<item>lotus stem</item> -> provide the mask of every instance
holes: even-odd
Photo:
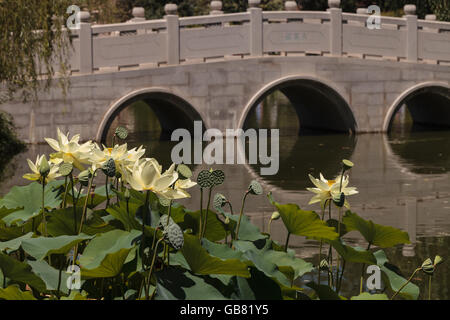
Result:
[[[403,288],[410,282],[416,273],[422,269],[421,267],[420,267],[416,269],[406,282],[402,285],[400,289],[394,293],[394,294],[391,298],[390,300],[392,300],[396,297],[398,293],[400,293]]]
[[[148,277],[146,283],[147,281],[148,286],[146,292],[146,300],[148,300],[149,295],[149,291],[151,278],[153,271],[157,254],[157,251],[159,244],[163,239],[164,238],[161,238],[157,241],[153,255],[152,261]]]
[[[67,176],[65,176],[64,193],[63,201],[62,204],[62,208],[66,209],[66,200],[68,188]]]
[[[200,188],[200,213],[199,230],[199,239],[201,239],[202,235],[202,230],[203,230],[202,226],[203,216],[203,188]]]
[[[288,232],[285,244],[285,248],[284,251],[287,252],[288,248],[289,241],[291,233],[289,232]]]
[[[431,300],[431,292],[432,280],[432,276],[429,276],[429,280],[428,293],[428,300]]]
[[[207,224],[208,215],[210,204],[211,197],[212,191],[213,188],[209,188],[209,190],[207,206],[206,215],[205,213],[203,228],[202,235],[201,237],[203,238],[205,236]]]
[[[44,237],[46,237],[48,236],[47,232],[47,228],[45,212],[45,177],[43,177],[42,182],[42,217],[44,225]]]
[[[240,209],[240,214],[237,227],[236,230],[236,239],[239,239],[239,233],[240,225],[243,214],[244,207],[246,198],[250,192],[251,191],[247,191],[244,196],[242,202],[241,211]]]
[[[106,185],[105,183],[106,191],[106,204],[105,211],[109,206],[109,195],[108,190],[109,178],[106,174]]]
[[[337,293],[338,295],[341,288],[343,276],[345,270],[346,262],[347,261],[343,260],[342,270],[341,273],[340,278],[338,284]]]
[[[150,191],[148,190],[147,189],[145,202],[144,206],[144,210],[142,216],[142,241],[141,256],[142,264],[145,270],[144,258],[145,240],[146,242],[145,229],[145,224],[147,216],[149,205],[148,206]]]
[[[365,265],[363,262],[362,266],[360,280],[360,293],[361,295],[363,289],[363,285],[364,273]],[[366,249],[367,251],[370,250],[371,244],[372,243],[369,243],[367,249]]]
[[[320,268],[321,258],[323,243],[323,239],[320,240],[319,250],[319,254],[318,269],[318,283],[320,286],[321,280],[321,272]],[[321,206],[321,218],[322,222],[324,220],[325,208]]]
[[[74,224],[74,228],[76,234],[77,231],[77,222],[76,205],[74,189],[74,182],[73,175],[71,172],[70,177],[72,192],[73,210]]]

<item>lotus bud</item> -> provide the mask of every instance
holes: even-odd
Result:
[[[248,190],[251,194],[255,195],[259,195],[262,194],[263,190],[261,185],[258,181],[254,180],[252,180],[248,188]]]
[[[187,166],[183,164],[181,164],[177,166],[177,171],[179,175],[180,175],[182,179],[190,179],[192,176],[193,175],[191,169]]]
[[[114,159],[111,158],[103,165],[102,170],[106,176],[111,177],[115,177],[116,172],[116,168],[115,164]]]
[[[45,155],[44,155],[40,163],[39,168],[40,175],[45,178],[49,174],[50,170],[50,167]]]
[[[354,166],[353,162],[352,162],[348,160],[344,159],[343,161],[342,159],[343,167],[344,172],[349,170]]]
[[[228,217],[227,216],[224,223],[227,225],[231,224],[230,223],[230,218]]]
[[[124,197],[127,201],[128,200],[131,198],[130,192],[128,188],[126,188],[124,193]]]
[[[433,275],[434,271],[434,266],[430,258],[427,258],[423,263],[421,267],[423,271],[424,272],[429,275]]]
[[[216,210],[219,211],[219,209],[225,206],[228,201],[227,200],[222,194],[218,193],[214,195],[214,198],[213,205]]]
[[[323,259],[320,263],[319,267],[321,271],[322,270],[325,271],[325,270],[329,270],[329,265],[327,260],[325,259]]]
[[[91,177],[92,176],[89,170],[84,170],[78,175],[78,179],[81,185],[87,187],[89,183],[89,180]]]
[[[434,263],[433,263],[435,267],[443,262],[444,262],[443,258],[437,255],[436,257],[435,255]]]
[[[277,220],[281,217],[279,212],[278,211],[274,211],[271,217],[271,220]]]

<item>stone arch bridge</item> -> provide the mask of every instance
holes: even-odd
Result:
[[[47,93],[41,93],[37,103],[10,102],[1,108],[12,114],[20,137],[30,143],[44,142],[44,137],[56,136],[56,127],[75,133],[80,132],[84,139],[102,140],[115,115],[132,101],[142,100],[159,102],[156,113],[165,131],[181,127],[191,128],[193,120],[202,120],[206,128],[235,129],[243,127],[248,112],[273,90],[281,90],[292,103],[298,114],[302,128],[306,128],[345,132],[388,132],[394,113],[403,105],[407,103],[415,123],[450,127],[450,23],[437,22],[432,15],[421,21],[415,14],[415,6],[405,5],[405,16],[401,18],[381,17],[379,30],[368,28],[368,15],[363,9],[356,14],[343,12],[339,7],[340,1],[329,0],[330,8],[324,12],[298,11],[292,1],[286,1],[286,11],[262,11],[258,6],[259,0],[250,0],[247,12],[222,14],[220,1],[211,1],[211,15],[179,18],[176,5],[166,5],[166,16],[160,20],[145,20],[142,7],[133,9],[134,18],[126,23],[106,25],[91,25],[88,12],[80,12],[81,23],[72,31],[73,47],[70,58],[71,74],[71,86],[66,98],[56,86]]]

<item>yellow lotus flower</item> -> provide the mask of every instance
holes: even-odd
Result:
[[[161,167],[155,159],[141,159],[143,160],[136,161],[131,174],[126,173],[125,179],[135,191],[151,191],[165,198],[172,199],[170,193],[167,193],[170,187],[178,178],[178,173],[173,170],[173,166],[163,174],[161,172]]]
[[[33,181],[41,181],[41,177],[40,170],[41,163],[44,158],[44,155],[40,156],[38,155],[36,159],[36,162],[34,163],[29,159],[27,159],[28,164],[32,172],[24,175],[23,178]],[[50,167],[50,170],[45,179],[45,184],[56,179],[57,177],[62,176],[58,173],[59,167],[53,164],[54,163],[49,163]]]
[[[347,196],[353,195],[358,193],[355,187],[347,187],[349,180],[349,176],[344,176],[342,179],[342,189],[341,186],[341,175],[337,176],[334,180],[326,180],[320,172],[320,179],[316,179],[311,175],[309,175],[310,181],[317,187],[313,188],[307,188],[307,190],[316,194],[316,195],[311,198],[309,204],[320,202],[321,208],[324,208],[327,200],[338,199],[341,193],[343,193]],[[349,208],[349,204],[347,200],[345,200],[344,206]]]
[[[80,134],[74,135],[69,141],[69,132],[65,136],[58,127],[57,131],[58,141],[50,138],[44,138],[47,142],[57,153],[52,154],[50,157],[50,162],[54,164],[59,164],[63,162],[72,164],[81,171],[85,170],[84,169],[83,163],[87,164],[86,159],[89,155],[91,151],[93,146],[91,140],[81,145],[79,144]]]
[[[111,157],[114,161],[116,166],[116,170],[121,173],[123,177],[132,172],[134,165],[145,153],[145,150],[141,145],[138,149],[134,148],[130,150],[127,150],[127,144],[120,145],[116,145],[112,148],[108,148],[103,145],[103,149],[100,149],[96,143],[92,151],[88,160],[91,163],[93,170],[102,167]]]
[[[174,189],[168,189],[164,192],[164,196],[167,198],[174,199],[178,199],[189,198],[191,197],[189,193],[184,190],[188,189],[196,185],[197,185],[197,183],[192,181],[189,179],[184,179],[182,180],[177,180],[175,184]]]

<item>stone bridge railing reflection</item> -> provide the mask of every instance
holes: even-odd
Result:
[[[426,20],[420,20],[415,14],[415,5],[405,5],[405,16],[401,18],[381,17],[381,28],[372,30],[367,27],[368,15],[359,9],[357,14],[341,12],[339,0],[329,0],[330,7],[326,12],[298,11],[294,1],[285,1],[286,11],[263,11],[258,7],[260,0],[249,0],[249,8],[247,12],[228,14],[222,14],[222,1],[211,1],[211,15],[180,18],[177,14],[177,5],[167,4],[165,8],[166,16],[159,20],[144,20],[144,8],[133,8],[134,18],[126,23],[103,25],[93,25],[89,22],[90,16],[88,12],[80,12],[80,23],[78,29],[72,30],[73,46],[70,62],[72,73],[87,74],[100,71],[114,71],[132,67],[157,67],[161,65],[177,65],[181,63],[201,63],[209,59],[255,57],[267,55],[294,55],[355,56],[361,58],[380,58],[398,61],[433,63],[450,63],[450,23],[436,22],[434,16],[429,15]]]

